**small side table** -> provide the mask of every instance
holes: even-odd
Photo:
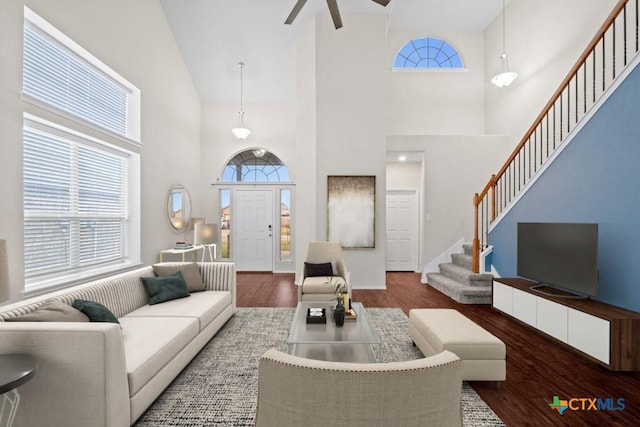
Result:
[[[12,426],[14,418],[15,418],[20,400],[20,397],[17,388],[27,382],[34,377],[37,371],[37,362],[35,358],[26,354],[5,354],[0,356],[0,395],[4,397],[0,410],[0,423],[8,427]],[[8,406],[8,414],[5,419],[5,411]]]
[[[196,245],[192,247],[187,249],[167,249],[160,251],[160,262],[163,262],[164,255],[177,255],[181,256],[182,263],[186,261],[186,254],[193,254],[194,261],[196,260],[197,252],[201,250],[203,251],[203,257],[205,248],[201,245]]]

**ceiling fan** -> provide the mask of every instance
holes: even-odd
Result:
[[[326,0],[335,28],[338,29],[342,27],[342,22],[338,7],[337,0]],[[302,8],[305,4],[307,0],[297,0],[297,1],[289,15],[285,21],[285,24],[292,24]],[[371,0],[385,7],[389,4],[390,0]]]

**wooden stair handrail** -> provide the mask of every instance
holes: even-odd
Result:
[[[506,172],[525,146],[532,136],[569,85],[574,77],[585,64],[587,60],[625,7],[629,0],[619,0],[613,9],[590,42],[551,97],[506,161],[496,174],[492,175],[489,180],[480,193],[476,193],[473,198],[474,212],[474,233],[472,249],[472,268],[475,273],[479,273],[479,259],[480,249],[478,208],[489,192],[492,191],[491,212],[491,223],[496,219],[497,211],[496,188],[498,181]]]
[[[560,97],[575,75],[584,64],[591,53],[600,41],[626,4],[630,0],[620,0],[602,25],[595,36],[573,66],[558,88],[544,107],[513,152],[496,175],[496,181],[502,177],[508,168],[528,141],[531,136],[543,120],[547,115],[549,111]]]

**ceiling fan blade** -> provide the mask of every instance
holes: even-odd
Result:
[[[371,0],[381,5],[384,7],[385,7],[389,4],[390,0]]]
[[[294,6],[292,10],[289,15],[285,21],[285,24],[292,24],[302,8],[305,4],[307,0],[298,0],[296,4]]]
[[[337,2],[337,0],[327,0],[327,4],[336,29],[338,29],[342,27],[343,26],[338,7]]]

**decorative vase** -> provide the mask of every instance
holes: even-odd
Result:
[[[341,327],[344,325],[345,317],[345,309],[344,305],[340,302],[339,302],[334,309],[334,320],[337,327]]]

